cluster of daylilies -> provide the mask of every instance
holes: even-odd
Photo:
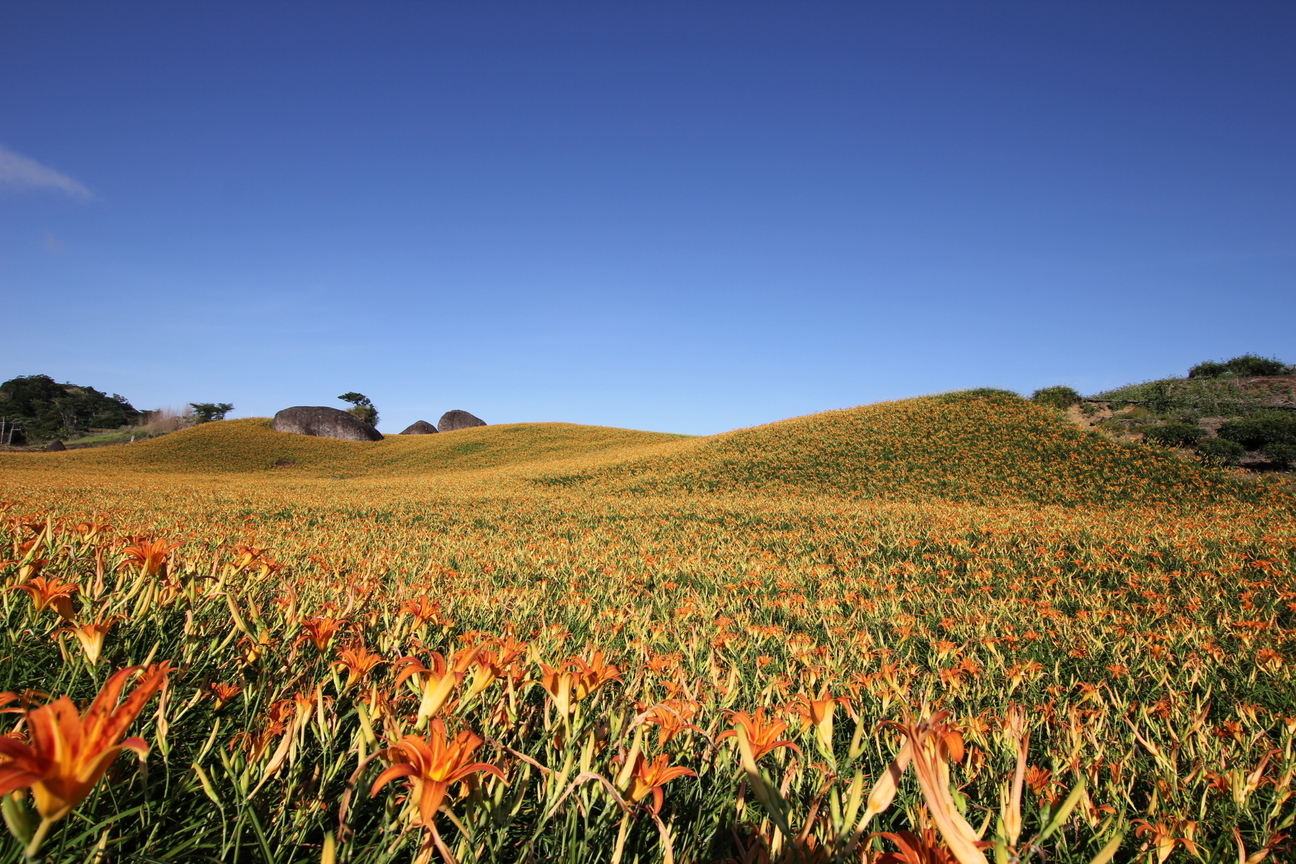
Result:
[[[2,489],[0,539],[0,795],[6,827],[0,861],[545,861],[937,864],[1026,861],[1286,860],[1296,817],[1296,688],[1292,679],[1296,596],[1296,517],[1278,505],[1174,511],[1005,507],[750,497],[623,499],[542,486],[498,494],[448,482],[435,496],[405,480],[357,484],[341,497],[330,481],[265,484],[52,475]]]

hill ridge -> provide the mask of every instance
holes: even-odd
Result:
[[[1072,424],[1060,411],[1031,403],[1008,391],[970,390],[833,410],[700,438],[566,423],[511,424],[479,427],[436,436],[391,436],[380,442],[350,442],[273,432],[264,417],[209,423],[136,445],[53,454],[2,454],[0,464],[5,470],[60,467],[70,472],[121,472],[282,477],[382,478],[474,474],[487,483],[521,482],[532,489],[601,491],[624,496],[694,495],[833,496],[849,499],[916,499],[974,503],[1026,502],[1044,505],[1291,503],[1291,497],[1272,487],[1198,465],[1149,445],[1120,443]]]
[[[970,502],[1019,501],[1062,505],[1151,503],[1188,504],[1233,500],[1251,502],[1290,498],[1279,491],[1184,460],[1162,449],[1140,444],[1123,444],[1076,426],[1059,411],[1034,404],[1010,392],[982,389],[911,398],[813,414],[696,440],[689,446],[579,473],[554,474],[534,482],[560,487],[609,487],[636,494],[687,494],[700,493],[827,494],[855,498],[920,498]]]

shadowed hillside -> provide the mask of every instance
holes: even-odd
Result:
[[[827,412],[683,443],[667,452],[581,473],[555,474],[537,481],[555,486],[610,487],[641,494],[740,492],[835,494],[858,498],[933,498],[974,502],[1022,500],[1046,504],[1192,503],[1269,500],[1282,494],[1250,482],[1244,482],[1142,445],[1126,446],[1075,427],[1058,412],[1032,404],[1009,392],[981,390],[947,394]]]

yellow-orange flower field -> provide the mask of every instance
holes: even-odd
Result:
[[[1279,484],[1203,467],[1164,450],[1118,444],[1070,425],[1061,415],[999,392],[972,392],[850,409],[704,439],[544,423],[352,443],[277,434],[262,419],[211,423],[142,444],[62,453],[1,454],[0,786],[5,824],[0,861],[444,861],[732,862],[1291,861],[1294,824],[1296,501]]]

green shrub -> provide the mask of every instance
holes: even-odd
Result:
[[[1221,438],[1238,442],[1248,450],[1262,450],[1271,445],[1286,444],[1296,445],[1296,415],[1276,411],[1272,411],[1250,417],[1226,422],[1220,427],[1219,434]]]
[[[235,407],[230,403],[189,403],[198,423],[203,423],[224,420],[227,413]]]
[[[1240,378],[1226,376],[1184,379],[1168,379],[1129,385],[1095,395],[1095,399],[1109,402],[1114,410],[1136,403],[1154,413],[1182,419],[1186,415],[1225,417],[1245,416],[1265,411],[1271,395],[1268,391],[1243,389]]]
[[[1203,461],[1217,465],[1237,465],[1246,454],[1245,448],[1237,442],[1225,439],[1212,437],[1197,441],[1196,448]]]
[[[341,401],[351,402],[354,406],[346,411],[371,426],[376,427],[379,419],[378,411],[369,398],[358,392],[350,391],[338,397]]]
[[[1072,388],[1067,386],[1055,386],[1036,390],[1030,397],[1032,402],[1064,410],[1082,401],[1080,394]]]
[[[1261,449],[1262,456],[1282,469],[1290,468],[1296,461],[1296,443],[1286,443],[1280,442],[1267,444]]]
[[[1145,439],[1164,446],[1190,446],[1207,435],[1207,431],[1194,424],[1184,423],[1168,423],[1163,425],[1148,427],[1143,430]]]
[[[1228,370],[1225,363],[1213,361],[1206,361],[1190,368],[1188,375],[1189,378],[1216,378],[1224,376]]]
[[[1189,372],[1189,378],[1250,377],[1275,376],[1289,374],[1293,368],[1275,358],[1266,358],[1251,354],[1246,354],[1223,362],[1207,361],[1192,367]]]

